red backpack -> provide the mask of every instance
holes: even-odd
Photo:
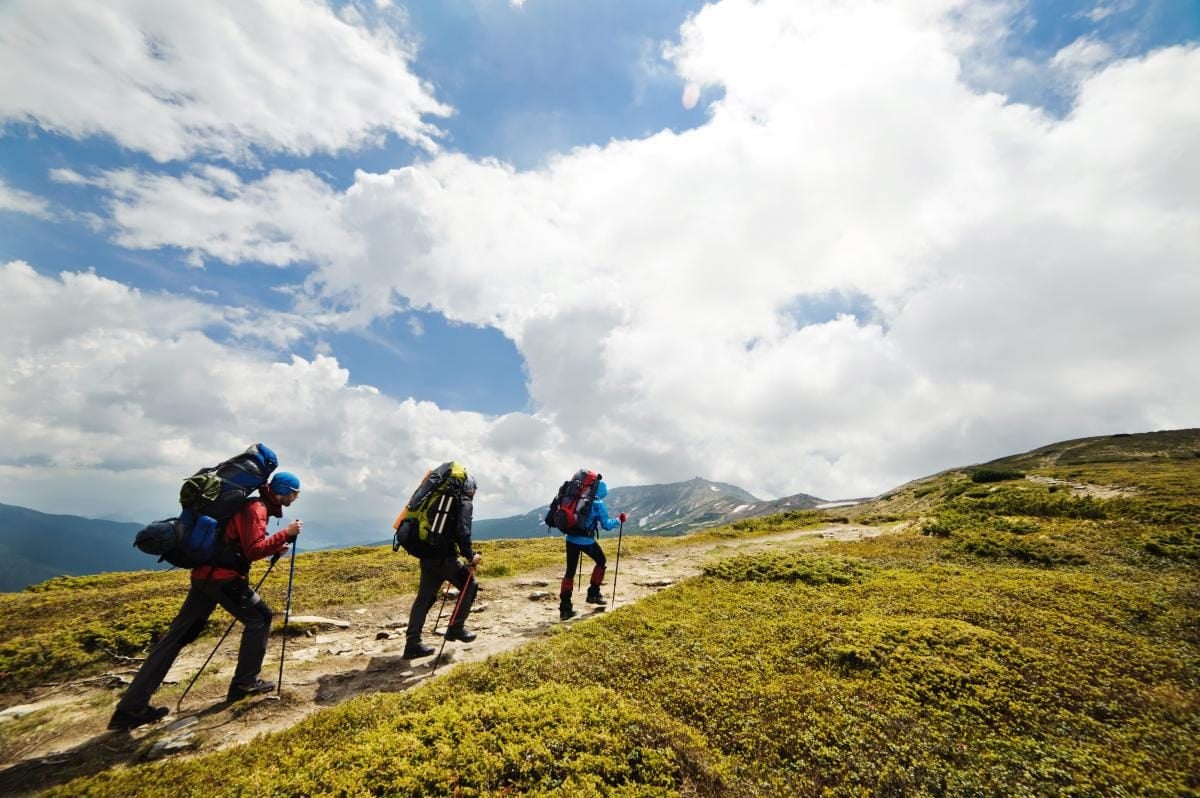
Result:
[[[576,533],[591,534],[593,530],[588,530],[583,526],[589,516],[594,499],[597,485],[602,478],[601,474],[581,468],[571,479],[564,482],[550,505],[545,521],[548,526],[557,529],[563,533]]]

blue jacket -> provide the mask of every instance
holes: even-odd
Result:
[[[596,486],[595,497],[588,516],[583,527],[592,531],[594,535],[572,534],[566,534],[566,541],[582,546],[588,546],[595,542],[595,533],[597,529],[612,530],[619,525],[618,519],[610,518],[605,504],[602,499],[607,495],[607,486],[602,479]]]

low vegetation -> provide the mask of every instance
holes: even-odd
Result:
[[[102,672],[125,660],[143,655],[176,615],[187,589],[188,572],[174,569],[165,571],[103,574],[94,576],[54,578],[17,593],[0,593],[0,692],[81,678]],[[417,560],[387,546],[350,548],[297,554],[292,593],[292,614],[330,614],[417,590]],[[507,577],[562,565],[563,539],[557,534],[538,539],[481,541],[474,546],[483,556],[480,579]],[[644,550],[671,548],[698,542],[731,540],[820,523],[827,516],[808,510],[762,521],[742,521],[736,527],[720,527],[677,538],[626,535],[622,539],[622,555],[635,556]],[[281,611],[285,604],[289,562],[283,559],[272,568],[260,590],[270,605]],[[219,635],[228,623],[227,615],[215,613],[204,634]],[[257,583],[267,571],[267,564],[257,563],[250,576]],[[614,541],[605,541],[612,555]]]
[[[508,654],[464,666],[405,695],[368,695],[311,717],[292,729],[218,755],[115,771],[63,785],[48,794],[109,796],[202,794],[215,782],[233,794],[432,795],[1200,795],[1200,581],[1196,568],[1200,458],[1159,456],[1163,443],[1140,435],[1081,447],[1091,459],[1062,465],[1045,452],[1011,466],[1034,478],[977,483],[964,471],[946,472],[847,513],[856,520],[900,517],[911,522],[906,532],[811,550],[784,544],[762,557],[739,554],[735,544],[696,579]],[[1092,497],[1070,485],[1126,488],[1115,498]],[[1169,434],[1190,453],[1200,441]]]

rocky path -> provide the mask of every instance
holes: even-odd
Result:
[[[411,593],[359,608],[339,607],[320,620],[304,620],[312,635],[288,638],[281,695],[229,704],[223,701],[236,656],[238,629],[234,629],[177,712],[174,704],[212,649],[210,639],[184,649],[154,701],[170,706],[173,712],[161,723],[124,733],[106,732],[112,696],[135,671],[135,666],[73,685],[37,691],[0,713],[0,795],[18,795],[121,764],[173,756],[207,753],[249,740],[262,733],[286,729],[312,713],[365,693],[402,691],[451,670],[455,664],[481,660],[543,636],[558,622],[558,581],[562,573],[558,568],[511,578],[483,580],[468,626],[479,635],[471,644],[448,642],[434,674],[432,657],[412,661],[401,659]],[[621,607],[699,573],[703,562],[719,548],[737,554],[773,546],[782,541],[852,540],[881,534],[881,528],[837,525],[819,529],[799,530],[733,543],[707,543],[658,549],[621,558],[615,606]],[[55,707],[54,732],[27,731],[9,736],[14,720],[36,709]],[[581,614],[565,625],[585,623],[608,608],[584,604],[582,592],[575,594],[575,607]],[[278,673],[280,639],[275,636],[264,665],[263,678],[275,679]],[[610,565],[604,596],[611,599],[615,541],[605,541]],[[425,641],[438,647],[442,641],[432,634],[436,605],[426,626]],[[451,612],[453,596],[446,601],[445,616]]]

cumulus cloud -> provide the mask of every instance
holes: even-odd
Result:
[[[6,211],[30,215],[40,218],[47,219],[51,217],[50,207],[47,201],[31,193],[7,185],[4,181],[0,179],[0,211]]]
[[[450,113],[410,69],[415,49],[385,24],[369,24],[349,6],[339,14],[316,0],[221,0],[199,4],[167,4],[144,0],[15,0],[0,5],[0,122],[23,122],[72,137],[107,134],[123,146],[165,162],[198,154],[245,160],[256,150],[304,155],[353,149],[376,142],[389,133],[432,150],[439,131],[424,118]]]
[[[963,67],[965,51],[987,38],[994,22],[956,4],[797,3],[762,1],[710,5],[688,21],[668,53],[685,83],[724,90],[702,127],[574,150],[529,171],[449,153],[385,174],[358,173],[354,185],[336,195],[300,174],[299,192],[279,174],[249,185],[204,174],[175,179],[169,191],[111,188],[130,212],[157,213],[179,191],[200,203],[238,201],[239,219],[273,218],[261,211],[282,188],[319,208],[346,246],[330,247],[288,234],[281,260],[312,258],[302,303],[339,309],[359,323],[406,306],[432,308],[454,320],[495,327],[515,342],[526,363],[534,412],[491,419],[348,387],[343,371],[328,358],[270,364],[273,385],[288,385],[306,423],[287,442],[305,451],[307,435],[345,458],[331,496],[369,490],[374,472],[389,440],[426,465],[448,448],[478,460],[485,484],[494,478],[512,511],[544,501],[544,476],[593,462],[619,485],[705,475],[773,496],[801,491],[829,498],[873,494],[940,468],[987,459],[1071,436],[1192,425],[1200,377],[1186,365],[1200,346],[1193,310],[1200,295],[1200,49],[1179,46],[1124,60],[1077,58],[1078,98],[1062,119],[975,87]],[[214,253],[216,234],[196,236],[187,200],[169,204],[187,235],[143,240]],[[832,297],[853,297],[852,307],[823,319],[799,313]],[[239,221],[227,258],[265,248]],[[165,229],[123,222],[123,231]],[[134,187],[154,180],[125,176]]]
[[[861,3],[827,5],[762,2],[710,5],[687,24],[672,55],[685,81],[725,89],[706,126],[573,151],[532,172],[451,155],[384,175],[362,175],[346,197],[343,221],[364,238],[363,256],[318,270],[313,283],[336,297],[382,285],[461,320],[496,326],[516,342],[529,368],[531,396],[580,452],[618,463],[630,481],[708,475],[779,494],[802,490],[829,497],[875,492],[933,468],[1037,445],[1057,436],[1190,423],[1186,397],[1200,385],[1173,363],[1200,339],[1188,327],[1200,280],[1191,243],[1199,239],[1200,50],[1178,47],[1110,64],[1093,59],[1072,112],[1062,121],[963,82],[964,18]],[[799,300],[832,292],[864,297],[878,314],[802,325],[786,311]]]
[[[251,261],[277,266],[353,253],[358,246],[354,238],[336,223],[336,192],[309,171],[275,171],[248,185],[230,169],[200,165],[179,177],[128,169],[105,172],[90,178],[69,170],[53,170],[51,179],[71,185],[85,184],[106,190],[114,242],[132,249],[153,249],[170,246],[185,249],[194,265],[202,265],[206,258],[231,263]]]
[[[6,439],[0,458],[0,484],[20,488],[20,495],[4,495],[2,500],[41,507],[41,499],[62,511],[92,516],[148,518],[157,513],[170,514],[182,477],[260,440],[278,450],[283,466],[299,473],[307,486],[304,514],[347,519],[390,517],[430,464],[453,458],[463,459],[479,474],[481,506],[499,514],[526,510],[529,484],[540,484],[547,456],[560,442],[556,428],[530,416],[489,418],[475,413],[445,411],[428,402],[388,398],[369,386],[351,386],[348,372],[332,357],[304,358],[251,350],[218,341],[213,332],[229,327],[228,311],[181,297],[145,294],[91,273],[64,273],[55,278],[40,275],[22,261],[0,265],[0,318],[7,320],[0,353],[8,369],[0,390],[0,424]],[[365,531],[383,537],[386,529]],[[555,461],[561,471],[571,464]]]

